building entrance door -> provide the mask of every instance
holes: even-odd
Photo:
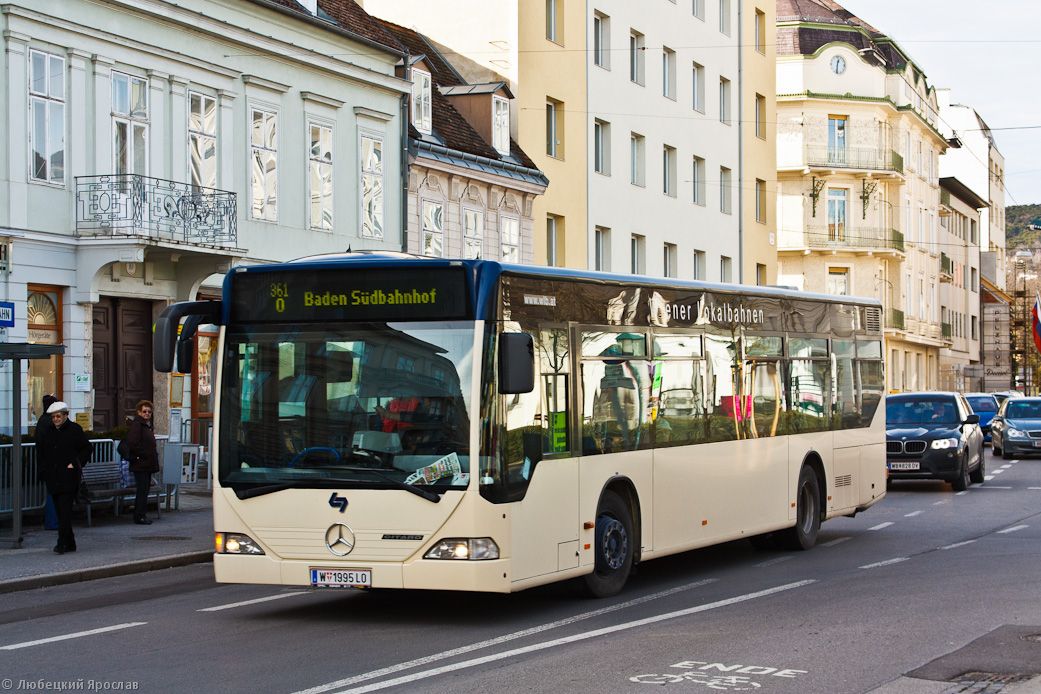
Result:
[[[100,431],[126,424],[126,419],[133,416],[136,403],[143,399],[151,399],[153,386],[152,345],[152,302],[143,300],[108,297],[102,297],[93,307],[93,382],[95,390],[93,428]]]

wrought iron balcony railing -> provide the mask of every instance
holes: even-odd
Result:
[[[237,202],[235,193],[194,186],[190,184],[130,174],[76,177],[76,235],[81,236],[133,236],[210,245],[235,245],[237,241]]]
[[[905,330],[905,319],[903,311],[896,309],[890,309],[886,316],[885,327],[888,328],[900,330]]]
[[[940,262],[940,272],[949,275],[953,275],[953,262],[951,258],[941,251]]]
[[[819,225],[811,225],[803,229],[781,229],[778,248],[845,249],[894,250],[904,253],[904,238],[900,231],[871,228],[840,226],[836,228]]]
[[[794,162],[786,160],[799,156],[797,152],[779,152],[779,166],[804,165],[834,168],[891,171],[902,174],[904,170],[903,157],[898,153],[890,149],[871,147],[832,147],[826,144],[807,144],[803,146],[802,161]]]
[[[953,327],[951,323],[941,323],[941,335],[944,340],[951,341],[953,338]]]

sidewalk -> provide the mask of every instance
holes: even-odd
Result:
[[[212,497],[204,482],[181,486],[179,510],[173,508],[176,499],[171,499],[171,510],[167,512],[165,500],[159,518],[154,505],[150,505],[148,515],[153,521],[153,525],[135,525],[130,510],[134,500],[123,501],[123,514],[117,517],[110,504],[100,504],[92,510],[93,527],[88,527],[85,511],[76,508],[73,523],[77,546],[77,552],[57,555],[52,550],[56,542],[57,531],[44,529],[41,519],[29,518],[24,521],[22,549],[11,549],[8,544],[0,548],[0,594],[16,591],[141,572],[182,565],[212,561],[213,547]]]

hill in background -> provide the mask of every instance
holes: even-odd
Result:
[[[1015,205],[1006,207],[1006,244],[1007,252],[1013,253],[1016,248],[1029,248],[1038,246],[1041,239],[1041,231],[1030,229],[1030,223],[1035,220],[1041,221],[1041,204],[1033,204],[1029,205]]]

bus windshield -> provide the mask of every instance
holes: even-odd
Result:
[[[231,325],[226,330],[222,380],[218,480],[244,496],[292,487],[422,488],[434,491],[465,487],[469,478],[469,422],[474,326],[470,321],[327,324]]]

